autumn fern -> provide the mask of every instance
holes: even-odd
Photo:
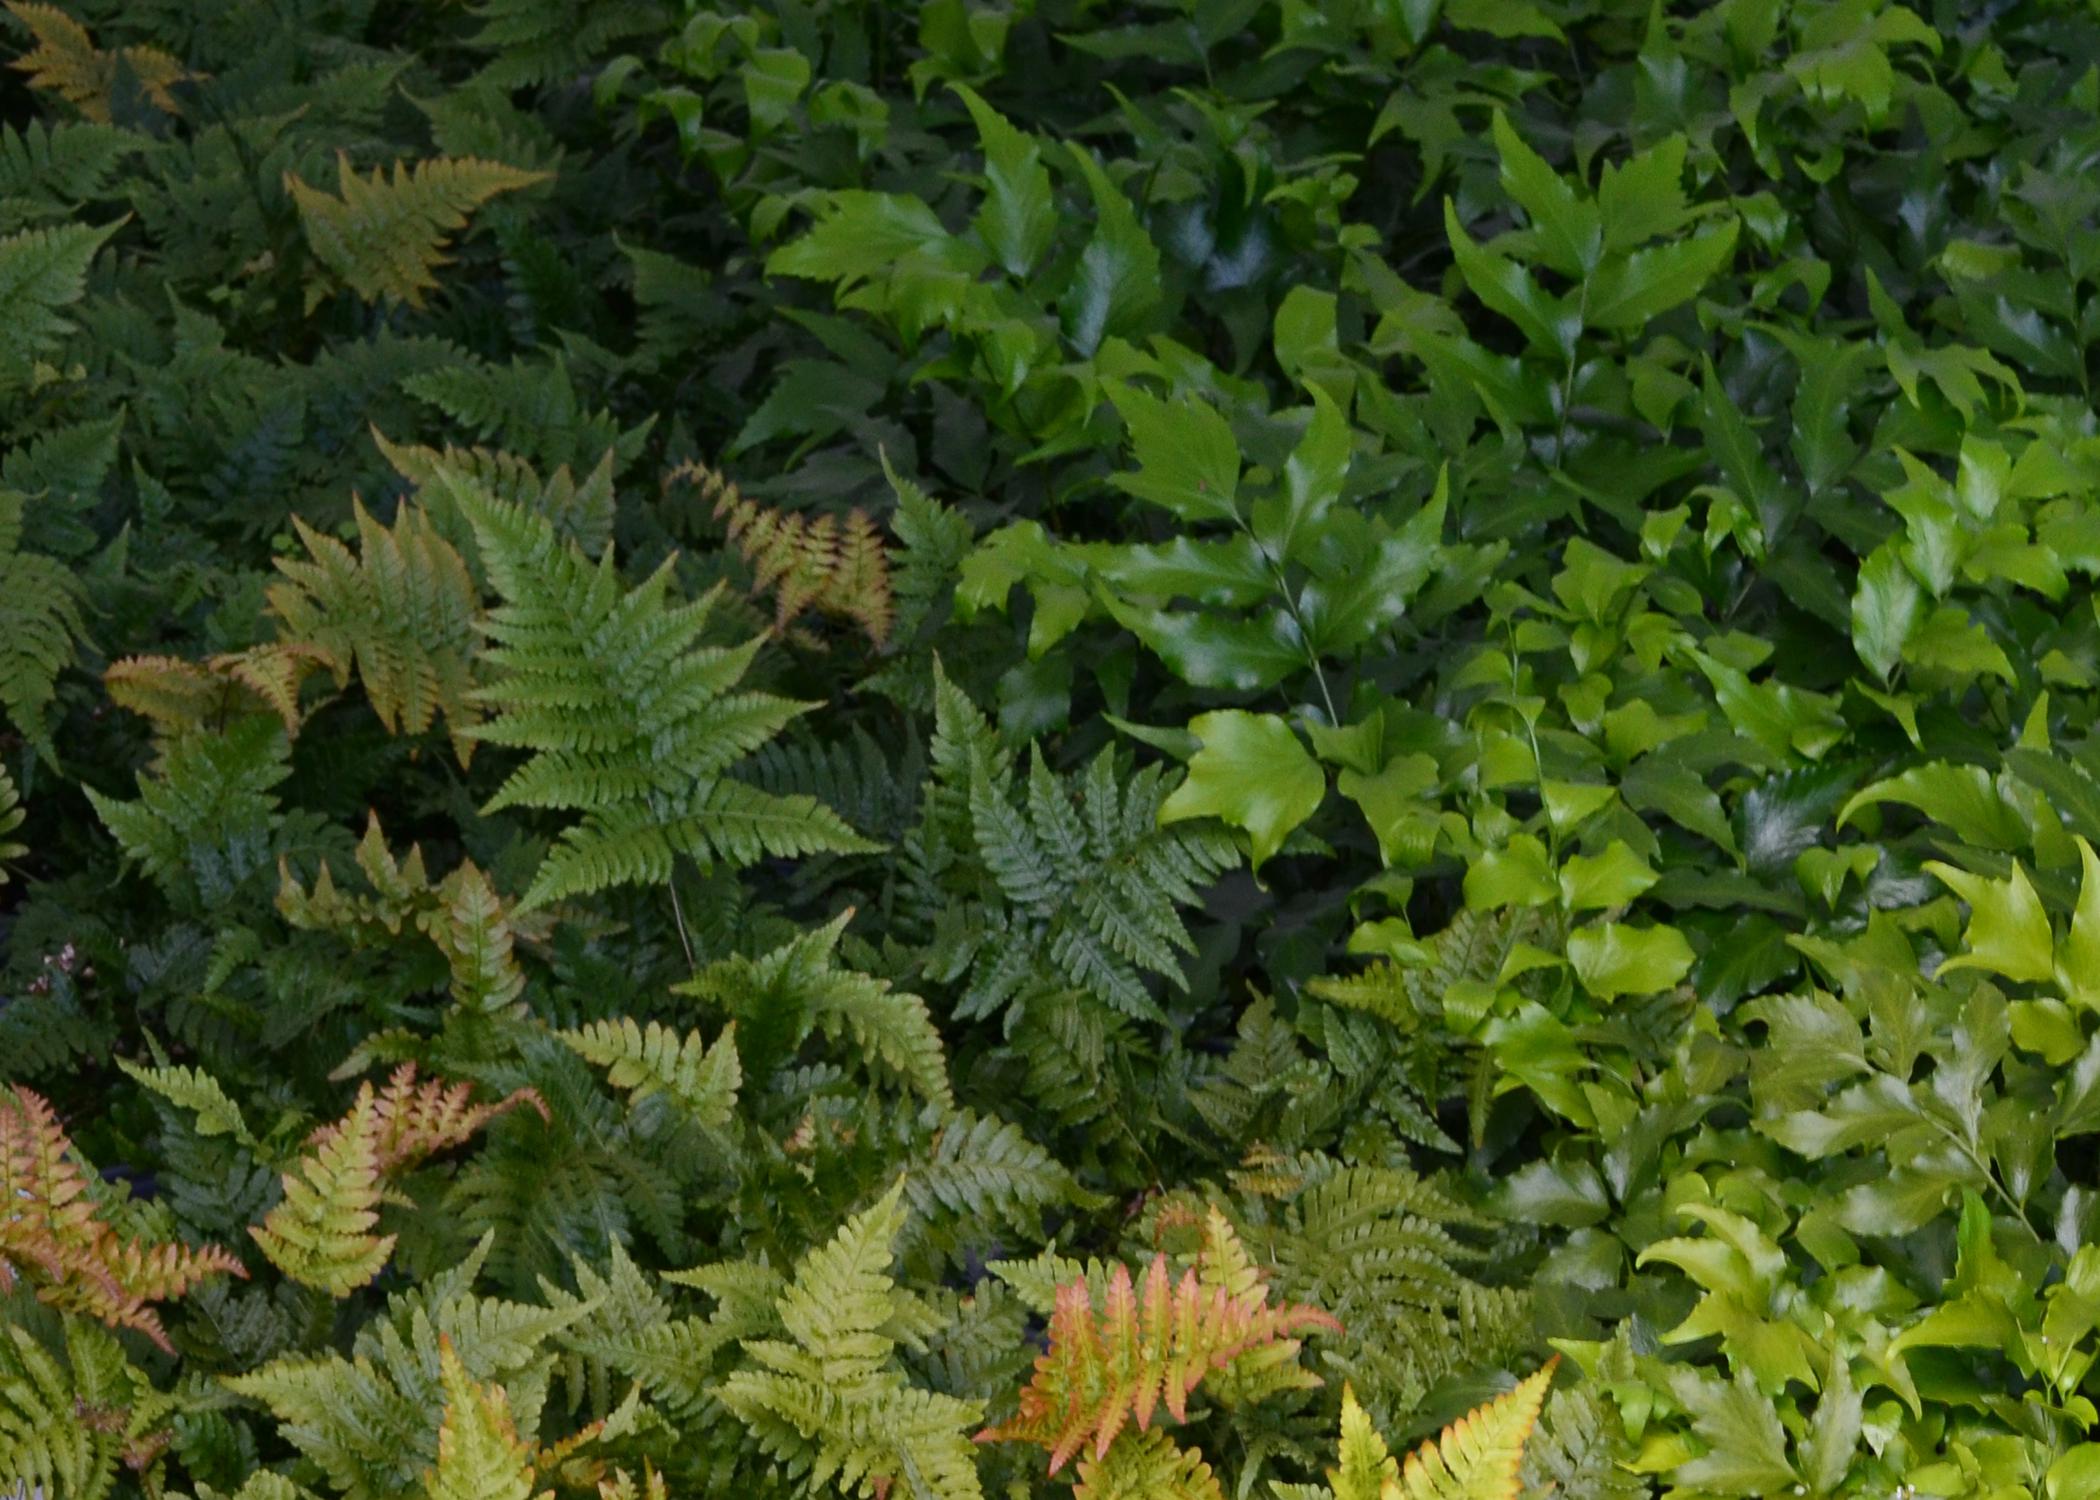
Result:
[[[342,687],[355,671],[376,714],[390,733],[422,734],[443,714],[462,765],[470,758],[474,742],[464,734],[481,716],[471,691],[479,598],[462,559],[418,507],[402,505],[391,528],[379,525],[359,502],[353,502],[359,552],[293,518],[293,524],[309,555],[306,559],[278,558],[276,565],[285,578],[268,591],[281,638],[319,653]]]
[[[132,1328],[173,1352],[161,1320],[149,1304],[174,1299],[210,1277],[247,1274],[232,1255],[218,1248],[146,1243],[122,1237],[98,1212],[85,1177],[48,1102],[19,1084],[0,1096],[0,1270],[0,1294],[26,1278],[40,1300],[54,1307],[94,1317],[114,1327]]]
[[[284,1199],[251,1234],[271,1262],[293,1280],[341,1298],[371,1281],[388,1260],[397,1237],[374,1235],[386,1176],[469,1139],[490,1120],[522,1103],[545,1109],[531,1089],[519,1090],[495,1104],[472,1104],[470,1086],[429,1079],[418,1082],[414,1063],[401,1065],[382,1091],[363,1083],[347,1115],[313,1133],[306,1153],[283,1175]]]
[[[1024,1441],[1048,1448],[1053,1475],[1083,1449],[1102,1459],[1128,1422],[1146,1432],[1161,1405],[1176,1422],[1186,1421],[1188,1397],[1208,1375],[1228,1369],[1237,1359],[1288,1344],[1295,1353],[1294,1333],[1313,1330],[1340,1331],[1340,1326],[1327,1312],[1302,1304],[1269,1305],[1266,1287],[1255,1280],[1235,1294],[1223,1281],[1206,1281],[1193,1266],[1174,1279],[1164,1253],[1154,1259],[1140,1287],[1120,1262],[1111,1269],[1099,1310],[1087,1277],[1075,1277],[1058,1288],[1048,1331],[1049,1343],[1012,1419],[981,1431],[978,1441]]]
[[[317,259],[368,303],[387,299],[420,308],[425,293],[438,287],[434,270],[445,262],[449,237],[466,226],[469,214],[491,198],[541,182],[547,175],[475,158],[438,158],[409,164],[397,161],[390,179],[381,168],[361,176],[339,152],[337,192],[331,194],[288,172],[285,183],[295,202],[308,243]]]
[[[724,474],[695,462],[674,469],[664,482],[693,484],[751,571],[753,593],[774,595],[776,631],[784,631],[797,619],[812,610],[853,621],[877,648],[886,644],[895,616],[888,555],[878,530],[865,511],[855,506],[843,519],[830,515],[808,517],[767,507],[748,499]]]
[[[121,79],[166,113],[180,113],[180,105],[172,90],[192,77],[176,57],[151,46],[129,46],[111,50],[100,49],[84,27],[56,7],[22,0],[9,0],[6,9],[28,28],[37,45],[9,65],[27,75],[30,88],[59,95],[87,120],[106,123],[110,120],[112,96]]]
[[[636,588],[624,589],[608,555],[597,565],[557,537],[548,519],[514,504],[466,489],[459,497],[495,587],[505,601],[486,621],[493,681],[477,693],[493,716],[471,732],[480,740],[530,752],[488,804],[487,811],[523,806],[580,813],[549,852],[521,903],[524,908],[621,884],[665,884],[680,857],[705,866],[746,866],[762,859],[820,852],[871,852],[877,847],[853,832],[834,812],[805,796],[775,796],[728,776],[730,768],[812,705],[761,692],[735,690],[762,642],[713,648],[700,644],[715,597],[671,603],[672,564],[668,561]]]

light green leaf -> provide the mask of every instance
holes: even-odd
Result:
[[[1945,961],[1942,972],[1975,967],[2020,982],[2047,982],[2054,977],[2053,941],[2048,917],[2022,866],[2015,860],[2011,877],[2002,881],[1964,871],[1942,862],[1928,861],[1923,866],[1955,891],[1971,907],[1965,952]]]
[[[2079,898],[2071,920],[2068,935],[2057,956],[2056,980],[2069,1001],[2100,1010],[2100,858],[2084,836],[2074,839],[2083,864]]]
[[[1249,833],[1255,870],[1281,847],[1290,832],[1316,813],[1326,792],[1326,777],[1287,722],[1278,716],[1224,709],[1199,716],[1188,725],[1203,744],[1189,764],[1186,778],[1161,807],[1162,824],[1209,815]]]
[[[1516,834],[1503,847],[1486,850],[1468,866],[1463,883],[1465,905],[1472,910],[1490,910],[1513,906],[1544,906],[1554,901],[1558,893],[1550,860],[1543,841],[1529,834]]]
[[[1543,159],[1533,152],[1498,109],[1492,117],[1492,133],[1500,158],[1500,180],[1505,191],[1522,207],[1531,221],[1539,259],[1560,274],[1577,279],[1593,271],[1603,251],[1603,228],[1598,206],[1581,198]]]
[[[1080,355],[1092,356],[1109,333],[1131,334],[1159,303],[1161,284],[1159,254],[1130,202],[1087,148],[1074,143],[1071,151],[1089,185],[1097,216],[1096,230],[1081,257],[1077,273],[1060,306],[1065,334]]]
[[[1622,260],[1608,261],[1591,279],[1584,303],[1584,321],[1591,326],[1611,330],[1638,330],[1653,319],[1693,298],[1732,256],[1739,228],[1733,219],[1716,231],[1630,253]]]
[[[1628,904],[1656,883],[1658,876],[1645,859],[1620,840],[1613,840],[1600,855],[1574,855],[1565,861],[1559,873],[1559,889],[1563,901],[1570,911],[1616,908]]]
[[[1862,564],[1852,604],[1852,630],[1854,645],[1862,661],[1886,684],[1903,658],[1904,648],[1923,616],[1924,592],[1904,564],[1898,544],[1885,541]]]
[[[1051,246],[1057,222],[1049,176],[1036,141],[1016,128],[972,90],[960,83],[952,85],[973,117],[986,159],[986,198],[973,221],[997,263],[1012,276],[1023,277]]]
[[[1187,521],[1234,521],[1237,517],[1235,502],[1240,474],[1240,450],[1226,419],[1201,398],[1190,396],[1171,404],[1124,383],[1111,383],[1105,389],[1126,424],[1140,471],[1115,475],[1112,482],[1130,494],[1162,507]]]
[[[1567,942],[1567,955],[1585,989],[1597,999],[1609,1000],[1623,996],[1656,993],[1678,984],[1689,971],[1697,956],[1679,930],[1665,925],[1642,928],[1606,921],[1571,932]]]

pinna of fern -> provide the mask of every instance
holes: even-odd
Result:
[[[165,1329],[150,1303],[172,1299],[212,1276],[248,1274],[236,1258],[220,1248],[146,1243],[125,1239],[99,1217],[69,1141],[46,1099],[18,1084],[0,1098],[0,1294],[11,1290],[25,1274],[41,1300],[61,1310],[88,1314],[112,1326],[136,1329],[172,1353]]]
[[[482,626],[492,643],[482,655],[496,679],[475,695],[493,714],[470,731],[475,739],[529,752],[487,807],[533,807],[581,813],[548,854],[520,905],[523,909],[620,884],[666,884],[680,856],[705,866],[745,866],[767,857],[877,851],[834,812],[808,796],[776,796],[727,775],[729,769],[812,705],[761,692],[735,692],[764,638],[731,648],[700,645],[717,594],[686,603],[670,602],[671,559],[634,589],[623,588],[609,549],[597,565],[559,538],[548,519],[461,481],[453,490],[475,535],[481,559],[503,601]]]

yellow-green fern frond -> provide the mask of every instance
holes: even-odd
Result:
[[[1124,1433],[1101,1459],[1082,1457],[1076,1467],[1077,1483],[1072,1500],[1223,1500],[1223,1492],[1214,1473],[1199,1451],[1180,1448],[1161,1430]]]
[[[742,1076],[731,1022],[710,1049],[697,1031],[680,1038],[675,1030],[652,1020],[644,1030],[630,1017],[591,1023],[580,1029],[555,1033],[561,1041],[594,1065],[606,1068],[611,1085],[628,1091],[636,1104],[658,1094],[667,1098],[686,1119],[707,1129],[720,1129],[732,1117]]]
[[[6,8],[28,28],[38,44],[10,65],[26,74],[31,88],[57,94],[75,107],[88,120],[105,123],[110,121],[112,92],[122,76],[163,112],[180,113],[180,106],[171,89],[193,77],[174,56],[153,47],[133,46],[106,51],[97,48],[86,28],[53,6],[20,0],[10,0]]]
[[[339,152],[337,193],[326,193],[288,172],[284,181],[297,206],[309,245],[317,258],[368,303],[388,299],[420,307],[424,293],[438,286],[433,271],[446,262],[445,250],[451,235],[465,226],[470,213],[491,198],[544,181],[547,175],[476,158],[435,158],[412,164],[395,162],[391,179],[379,168],[362,177]]]
[[[327,1140],[283,1175],[284,1199],[250,1233],[272,1264],[301,1284],[344,1298],[376,1277],[392,1252],[395,1236],[374,1236],[380,1200],[380,1126],[371,1089],[364,1087],[346,1118],[333,1127]]]
[[[1517,1500],[1524,1450],[1553,1378],[1557,1357],[1516,1387],[1455,1421],[1433,1441],[1426,1441],[1407,1457],[1396,1478],[1384,1444],[1349,1394],[1345,1395],[1340,1469],[1333,1475],[1337,1500]],[[1368,1475],[1378,1473],[1380,1486],[1374,1491],[1366,1487]],[[1357,1487],[1343,1489],[1345,1480]]]
[[[329,656],[319,647],[294,642],[262,645],[197,661],[165,656],[135,656],[122,659],[106,669],[103,680],[113,702],[151,721],[157,740],[163,743],[253,713],[272,713],[284,726],[287,736],[296,736],[304,721],[299,699],[302,684],[313,671],[332,665]]]
[[[608,446],[591,470],[579,479],[568,464],[560,464],[544,477],[524,458],[508,452],[481,447],[446,446],[443,450],[410,443],[393,443],[375,428],[371,436],[382,455],[441,518],[451,512],[453,493],[464,484],[546,515],[560,535],[575,542],[592,558],[602,553],[610,538],[615,511],[614,478],[617,448]]]
[[[469,761],[474,742],[463,733],[481,718],[471,694],[479,598],[462,558],[417,506],[402,505],[392,527],[383,527],[354,500],[359,552],[295,519],[293,523],[309,555],[307,559],[280,558],[276,565],[286,578],[267,591],[281,640],[319,653],[342,687],[356,671],[378,718],[390,733],[422,734],[443,714],[461,765]]]
[[[8,879],[6,862],[20,858],[30,852],[26,845],[17,842],[11,837],[24,823],[26,815],[18,790],[11,776],[4,766],[0,766],[0,886],[4,886]]]
[[[465,1370],[449,1337],[440,1336],[440,1379],[446,1405],[438,1436],[438,1461],[423,1485],[427,1500],[532,1500],[534,1477],[533,1449],[518,1437],[507,1393],[501,1385],[476,1382]]]
[[[51,1500],[108,1495],[118,1475],[126,1472],[157,1479],[173,1402],[128,1361],[116,1339],[92,1325],[65,1318],[62,1351],[46,1347],[21,1326],[0,1326],[0,1479],[25,1488],[1,1493],[43,1494]]]

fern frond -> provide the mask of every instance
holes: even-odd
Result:
[[[11,231],[39,218],[71,218],[80,205],[110,196],[111,183],[125,157],[145,145],[146,137],[104,124],[30,122],[20,130],[0,126],[0,231]]]
[[[172,1353],[163,1325],[148,1303],[173,1299],[211,1276],[248,1274],[236,1259],[220,1248],[144,1243],[123,1238],[97,1214],[70,1143],[46,1100],[19,1084],[0,1096],[0,1227],[0,1292],[9,1291],[26,1272],[40,1300],[59,1309],[87,1314],[112,1326],[136,1329]]]
[[[426,506],[438,503],[450,511],[454,486],[464,483],[547,516],[561,536],[576,541],[588,556],[598,557],[610,540],[615,511],[614,478],[616,447],[608,445],[590,471],[579,481],[568,464],[559,464],[544,480],[527,460],[502,450],[448,446],[441,450],[420,445],[392,443],[375,428],[372,435],[381,453],[402,477],[415,486]]]
[[[1626,1466],[1635,1457],[1635,1446],[1627,1436],[1615,1406],[1591,1385],[1553,1390],[1525,1450],[1523,1468],[1526,1496],[1563,1496],[1585,1500],[1639,1500],[1648,1493],[1643,1480]]]
[[[330,1128],[328,1140],[283,1175],[284,1199],[250,1233],[271,1263],[293,1280],[341,1298],[375,1278],[392,1252],[396,1236],[373,1236],[380,1200],[380,1125],[370,1085],[362,1088],[348,1116]]]
[[[168,1445],[167,1419],[175,1403],[129,1362],[115,1339],[98,1329],[68,1317],[63,1322],[63,1356],[43,1346],[25,1328],[0,1324],[0,1473],[24,1495],[41,1493],[53,1499],[107,1495],[121,1472],[159,1475],[159,1456]]]
[[[659,1093],[669,1099],[685,1118],[706,1129],[720,1129],[732,1118],[741,1077],[732,1021],[710,1049],[697,1031],[680,1038],[675,1030],[652,1020],[644,1031],[631,1017],[595,1022],[578,1030],[557,1032],[558,1039],[594,1065],[608,1069],[608,1082],[627,1091],[637,1103]]]
[[[496,714],[471,732],[479,739],[532,752],[488,806],[530,805],[584,814],[558,839],[520,906],[524,908],[613,885],[664,882],[678,857],[737,868],[767,857],[874,851],[831,810],[806,797],[777,797],[721,774],[809,705],[758,693],[729,694],[748,667],[758,642],[727,650],[699,645],[715,595],[684,605],[668,603],[669,563],[631,590],[622,588],[608,557],[596,566],[558,537],[545,517],[476,490],[458,494],[492,580],[505,600],[484,627],[495,644],[484,654],[498,676],[477,694]]]
[[[181,113],[172,88],[192,78],[175,57],[152,47],[130,46],[107,52],[96,47],[87,30],[55,7],[26,0],[8,0],[7,9],[27,26],[38,45],[10,65],[28,75],[29,87],[56,94],[71,104],[88,120],[106,124],[110,119],[112,94],[121,76],[167,114]]]
[[[23,736],[42,746],[51,732],[45,720],[59,674],[72,663],[85,630],[82,587],[74,573],[52,558],[21,550],[26,496],[0,486],[0,707]],[[9,240],[0,240],[0,305],[8,309],[6,322],[13,325],[18,317],[33,318],[34,306],[15,301],[8,292]],[[10,333],[0,332],[0,368],[5,366]]]
[[[0,766],[0,887],[8,882],[7,862],[20,858],[29,852],[28,846],[15,842],[11,837],[24,823],[27,815],[18,790],[10,774],[4,766]]]
[[[1525,1446],[1537,1419],[1558,1362],[1557,1356],[1516,1387],[1455,1421],[1433,1441],[1426,1441],[1407,1457],[1399,1476],[1397,1500],[1518,1500],[1519,1472]],[[1395,1491],[1383,1488],[1381,1496],[1394,1500]],[[1345,1412],[1344,1440],[1350,1427]]]
[[[782,1017],[796,1018],[788,1030],[789,1046],[797,1045],[813,1030],[835,1039],[843,1034],[872,1068],[913,1088],[945,1110],[954,1104],[943,1043],[924,999],[895,989],[888,981],[859,973],[837,962],[837,945],[854,913],[850,909],[829,922],[756,959],[737,955],[708,965],[673,989],[720,1004],[735,1015],[765,1019],[776,1030]]]
[[[195,1115],[195,1129],[200,1136],[230,1135],[237,1141],[251,1146],[255,1144],[239,1105],[227,1095],[217,1080],[201,1069],[177,1066],[147,1068],[125,1059],[118,1059],[118,1066],[134,1080],[171,1103]]]
[[[742,1346],[751,1362],[731,1374],[718,1389],[719,1398],[793,1474],[807,1473],[811,1485],[879,1496],[901,1479],[931,1500],[977,1500],[982,1494],[966,1429],[983,1415],[977,1404],[913,1387],[893,1364],[894,1326],[911,1299],[898,1290],[889,1272],[894,1243],[904,1224],[901,1183],[868,1210],[848,1220],[833,1240],[803,1258],[777,1309],[787,1338],[747,1339]]]
[[[86,787],[90,802],[125,854],[170,894],[214,904],[226,900],[249,878],[267,868],[275,852],[274,838],[282,820],[272,791],[289,773],[287,740],[277,720],[253,715],[236,721],[223,732],[189,734],[168,749],[159,775],[140,775],[138,799],[124,803]]]
[[[533,1500],[535,1468],[532,1446],[519,1440],[504,1387],[476,1382],[466,1371],[449,1337],[440,1336],[440,1380],[444,1395],[444,1415],[439,1429],[437,1462],[423,1485],[427,1500]],[[546,1491],[541,1500],[551,1500],[552,1491]]]
[[[494,1103],[472,1104],[472,1085],[433,1078],[418,1081],[415,1062],[402,1063],[375,1097],[369,1083],[360,1086],[360,1100],[372,1097],[378,1171],[393,1172],[468,1141],[493,1119],[526,1104],[547,1119],[546,1105],[535,1090],[525,1086]],[[309,1147],[320,1152],[347,1124],[347,1120],[320,1127],[308,1140]]]
[[[346,153],[338,153],[338,187],[334,195],[311,186],[292,172],[284,180],[297,206],[308,243],[317,258],[368,303],[388,299],[420,308],[424,293],[437,287],[434,270],[445,262],[449,237],[467,224],[469,214],[491,198],[547,180],[547,175],[474,158],[435,158],[412,164],[396,161],[391,179],[376,167],[368,178],[355,172]]]
[[[854,621],[877,649],[886,645],[896,616],[888,554],[871,518],[857,506],[842,520],[829,514],[812,518],[776,510],[749,500],[727,476],[694,461],[676,466],[665,478],[665,487],[688,482],[696,487],[753,575],[752,592],[775,595],[775,633],[784,633],[793,621],[812,610]]]
[[[1176,1422],[1186,1420],[1186,1399],[1206,1375],[1223,1370],[1247,1353],[1286,1343],[1300,1330],[1340,1331],[1340,1323],[1320,1309],[1300,1304],[1268,1305],[1266,1288],[1258,1283],[1235,1295],[1221,1281],[1206,1286],[1193,1267],[1173,1282],[1165,1254],[1154,1259],[1140,1292],[1124,1264],[1112,1268],[1098,1315],[1087,1279],[1079,1276],[1059,1287],[1049,1329],[1049,1350],[1039,1359],[1013,1419],[979,1433],[977,1441],[1027,1441],[1049,1449],[1052,1474],[1089,1444],[1098,1461],[1129,1420],[1145,1431],[1161,1402]]]
[[[1225,1500],[1216,1476],[1199,1451],[1181,1449],[1163,1430],[1124,1434],[1102,1458],[1081,1457],[1076,1467],[1077,1481],[1072,1500]]]
[[[461,765],[469,762],[474,743],[465,733],[481,716],[471,693],[479,597],[462,559],[416,506],[402,505],[391,528],[380,526],[358,501],[352,501],[360,552],[292,518],[310,558],[276,560],[286,580],[269,588],[269,601],[282,641],[309,648],[326,660],[340,686],[346,686],[354,668],[378,717],[389,733],[422,734],[443,714]]]
[[[150,720],[157,739],[164,743],[250,713],[271,713],[283,724],[288,737],[295,737],[304,722],[298,695],[309,673],[332,665],[332,659],[319,647],[297,642],[261,645],[195,662],[168,656],[131,656],[114,663],[104,672],[104,684],[113,702]]]

